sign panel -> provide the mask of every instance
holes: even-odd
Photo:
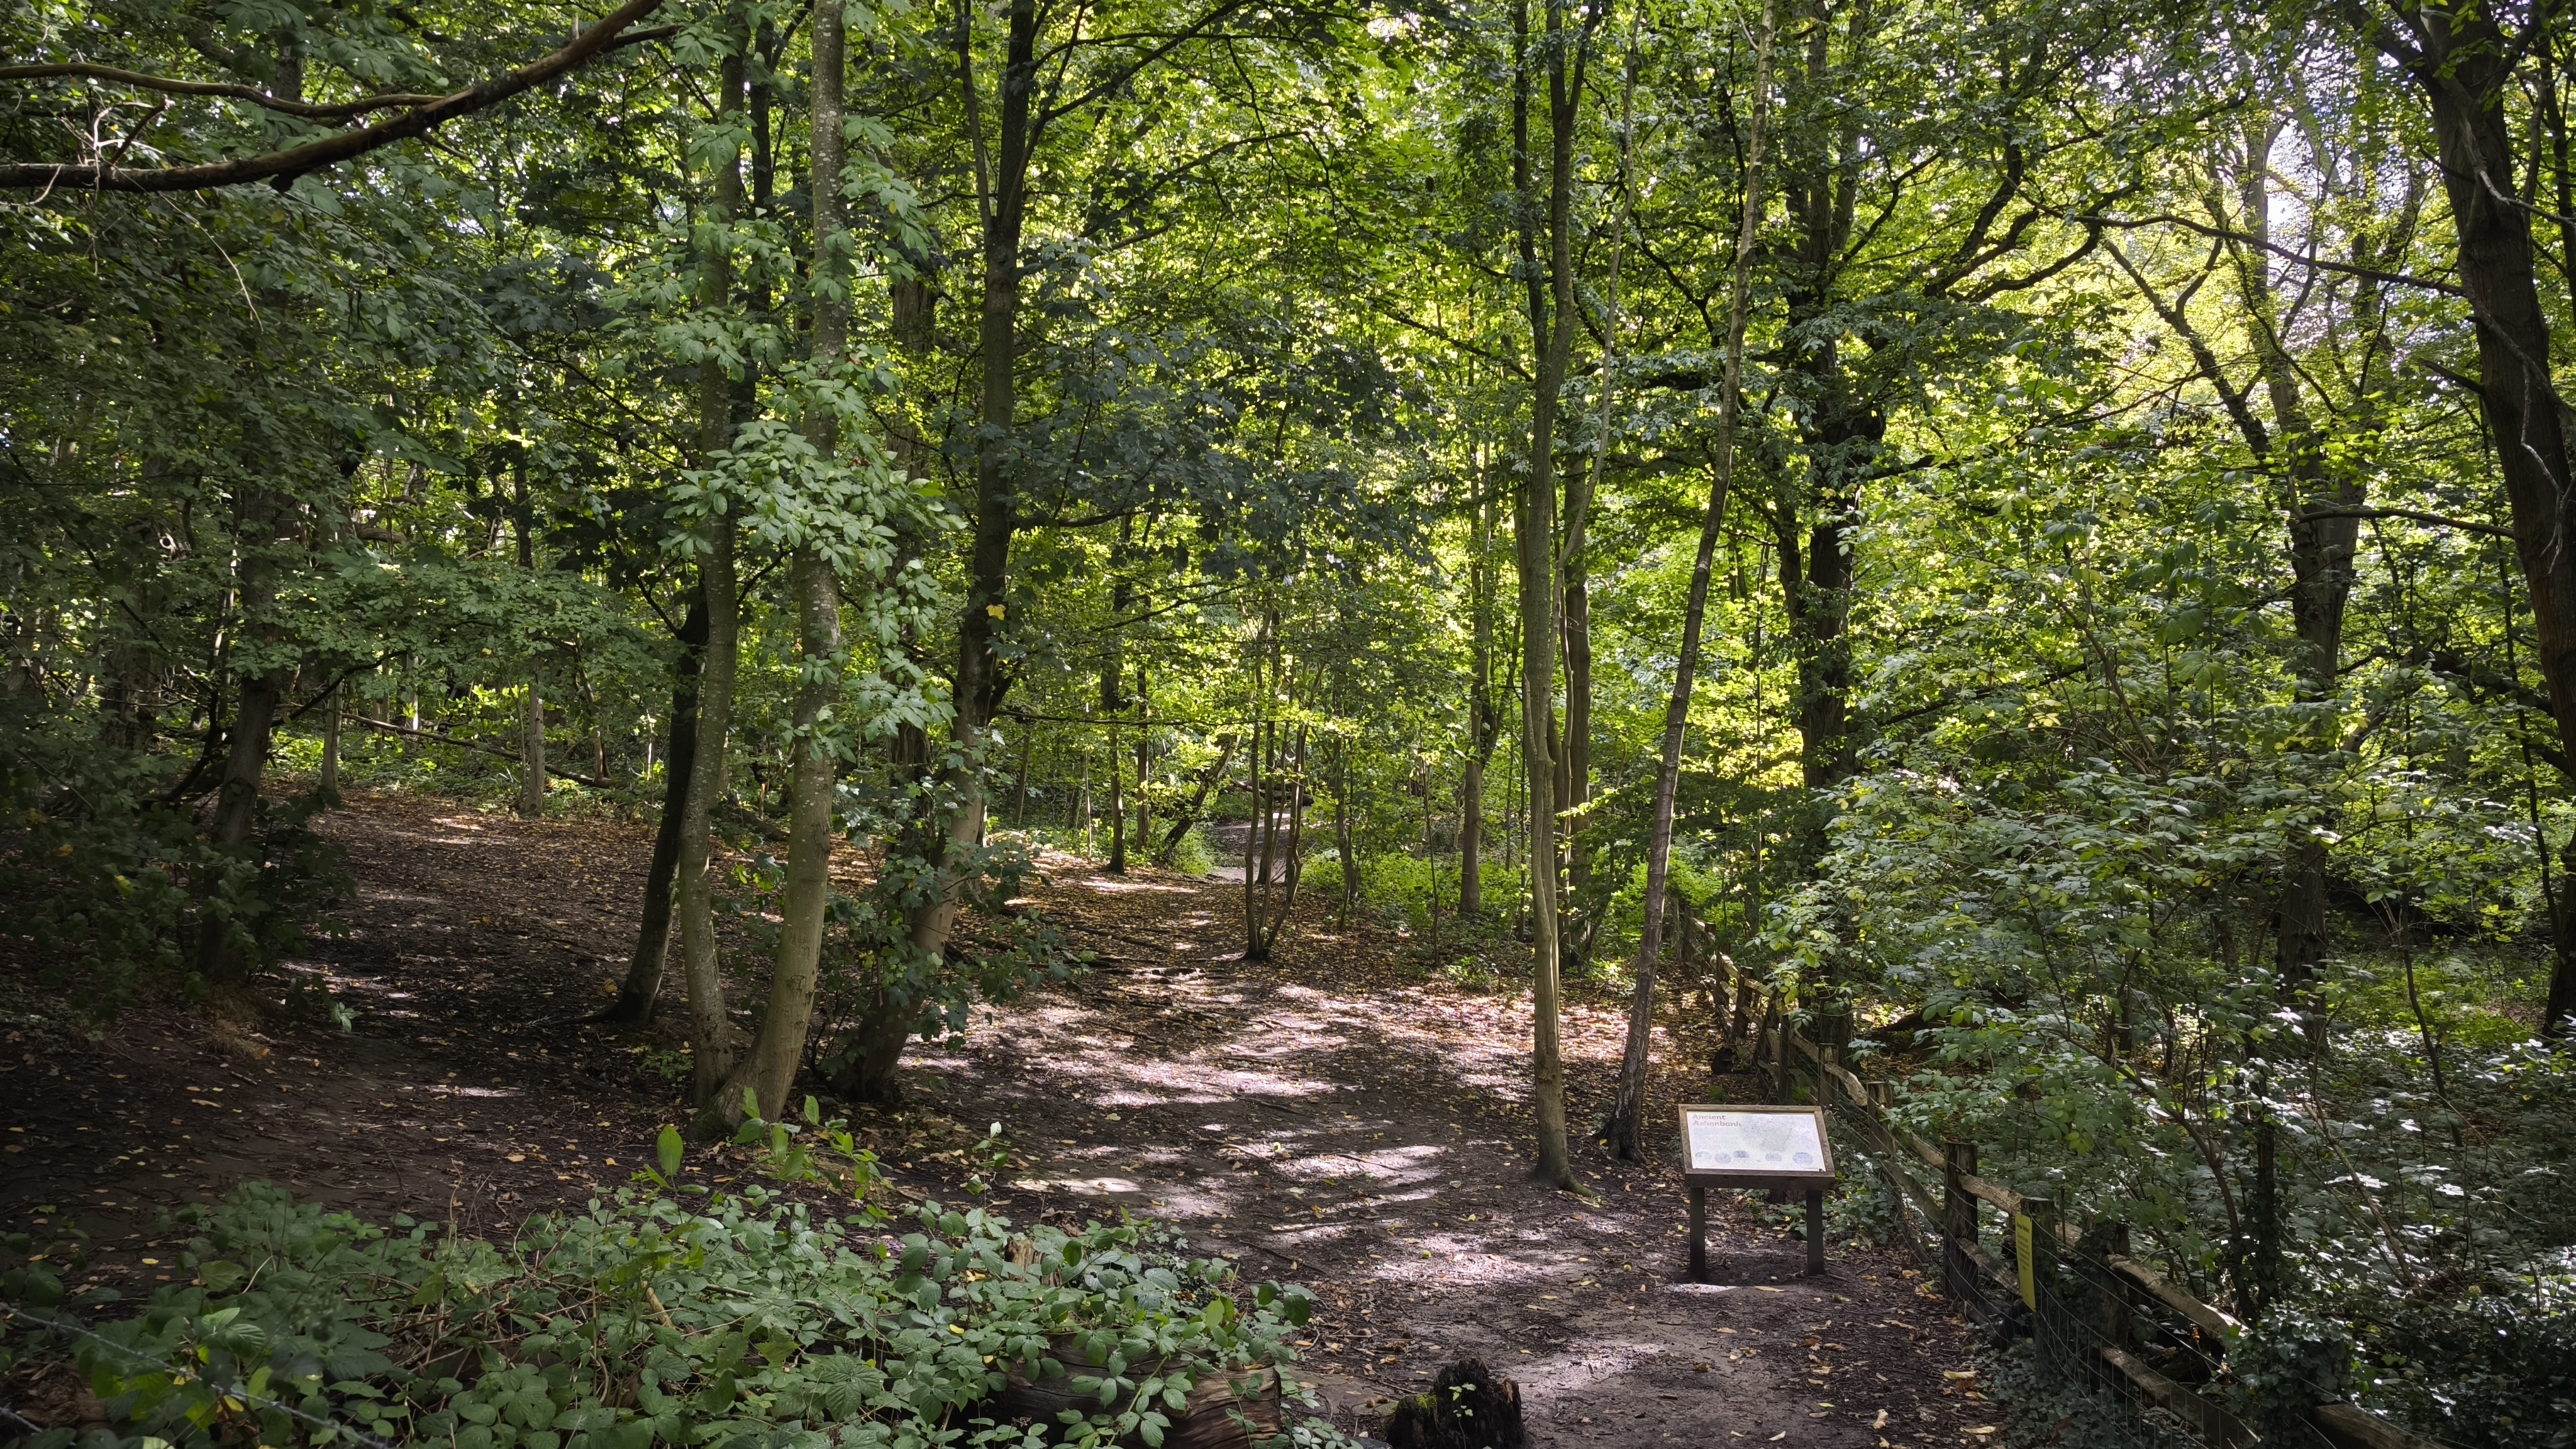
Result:
[[[2017,1213],[2011,1215],[2019,1289],[2026,1307],[2035,1312],[2035,1268],[2034,1259],[2035,1241],[2034,1220],[2029,1216]]]
[[[1686,1177],[1830,1182],[1835,1174],[1821,1107],[1693,1105],[1680,1108]]]

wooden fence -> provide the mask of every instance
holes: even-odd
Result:
[[[2265,1440],[2196,1386],[2217,1382],[2242,1325],[2129,1256],[2125,1225],[2097,1224],[2087,1230],[2064,1220],[2054,1203],[2031,1199],[1978,1175],[1978,1151],[1972,1142],[1927,1143],[1890,1118],[1892,1086],[1858,1077],[1838,1061],[1838,1048],[1819,1045],[1783,1022],[1775,1010],[1752,1040],[1753,1063],[1772,1101],[1791,1102],[1802,1089],[1832,1111],[1845,1139],[1857,1143],[1888,1190],[1901,1241],[1944,1293],[1980,1319],[2026,1316],[2041,1371],[2054,1379],[2101,1389],[2132,1407],[2155,1439],[2231,1449]],[[2340,1449],[2441,1449],[2438,1445],[2347,1402],[2320,1404],[2306,1420],[2314,1443]],[[2001,1261],[1984,1247],[1979,1218],[1984,1205],[2000,1210],[2012,1228],[2013,1263]]]

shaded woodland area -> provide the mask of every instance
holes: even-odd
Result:
[[[1799,1087],[1732,1074],[1795,1036],[1913,1140],[1966,1146],[1982,1182],[2175,1286],[2209,1315],[2208,1373],[2177,1390],[2287,1443],[2336,1403],[2444,1444],[2576,1444],[2576,1203],[2562,1183],[2576,1135],[2576,554],[2567,545],[2576,252],[2564,6],[2207,5],[2188,0],[1533,0],[1414,9],[1237,0],[962,3],[31,3],[0,17],[0,586],[8,1052],[50,1175],[133,1050],[349,1084],[373,1041],[473,1050],[495,1093],[564,1092],[525,1052],[567,1054],[626,1095],[552,1149],[627,1166],[467,1211],[459,1168],[419,1202],[295,1186],[290,1153],[248,1149],[195,1210],[189,1280],[80,1278],[107,1248],[45,1175],[12,1192],[3,1366],[20,1394],[70,1354],[120,1441],[789,1442],[1180,1443],[1239,1404],[1307,1443],[1370,1424],[1280,1415],[1279,1376],[1357,1332],[1311,1316],[1385,1263],[1201,1256],[1219,1202],[1037,1177],[1019,1123],[904,1156],[926,1094],[1003,1092],[996,1042],[1030,1040],[1070,1101],[1232,1102],[1282,991],[1354,1034],[1460,1010],[1431,1099],[1479,1103],[1522,1191],[1509,1232],[1544,1244],[1605,1199],[1677,1185],[1673,1103]],[[1887,1424],[1825,1401],[1778,1435],[2113,1441],[2194,1433],[2030,1367],[2008,1312],[1989,1352],[2019,1417]],[[1065,1012],[1130,1026],[1203,988],[1120,988],[1142,970],[1204,975],[1199,1044],[1089,1049]],[[1462,1185],[1310,1123],[1281,1139],[1402,1183],[1426,1216]],[[1908,1210],[1853,1162],[1832,1231],[1892,1251]],[[374,1090],[456,1091],[454,1062],[372,1059]],[[1923,1274],[1871,1268],[1884,1330]],[[1059,1138],[1108,1151],[1227,1121]],[[1085,1401],[1058,1420],[1019,1397],[1068,1375]],[[1731,1206],[1741,1262],[1786,1224]],[[1528,1375],[1541,1436],[1589,1439]],[[490,931],[527,943],[500,973],[466,967]],[[1910,1374],[1959,1344],[1906,1323]],[[1388,1108],[1384,1132],[1429,1140],[1452,1123]],[[1368,1052],[1315,1080],[1374,1091]]]

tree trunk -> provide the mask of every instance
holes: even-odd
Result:
[[[1484,840],[1485,772],[1500,729],[1491,695],[1492,683],[1494,589],[1490,558],[1493,518],[1490,464],[1480,456],[1478,494],[1469,577],[1472,641],[1468,709],[1469,742],[1462,771],[1460,843],[1461,877],[1458,913],[1463,919],[1478,916],[1482,910],[1482,859]]]
[[[616,1000],[599,1018],[606,1021],[648,1022],[655,1012],[666,969],[673,914],[673,898],[696,742],[699,682],[708,634],[707,595],[702,588],[694,590],[678,636],[681,649],[672,694],[671,721],[672,741],[667,765],[664,797],[643,898],[637,942]],[[646,769],[650,768],[650,736],[648,732]]]
[[[796,732],[788,791],[789,839],[779,938],[771,982],[755,1041],[725,1086],[717,1106],[732,1126],[753,1115],[782,1119],[806,1045],[819,986],[820,957],[831,887],[832,811],[837,774],[833,749],[815,731],[839,691],[840,601],[833,566],[809,546],[794,555],[790,587],[798,615],[799,644],[805,667],[792,710]],[[816,65],[839,62],[841,37],[833,35],[827,51],[822,17],[835,7],[817,7]],[[821,134],[825,87],[816,86],[817,134]],[[817,446],[831,442],[827,414]],[[839,87],[831,97],[836,131]],[[818,353],[826,330],[817,322]],[[835,344],[846,345],[846,332],[840,332]],[[809,435],[819,430],[809,418]]]
[[[1350,800],[1349,741],[1335,740],[1335,796],[1334,821],[1336,854],[1341,874],[1341,887],[1338,911],[1339,922],[1345,929],[1359,895],[1361,883]]]
[[[981,371],[980,421],[986,437],[975,461],[975,502],[967,595],[959,619],[958,663],[953,685],[953,739],[967,762],[951,774],[952,816],[934,864],[944,871],[982,835],[986,805],[981,772],[973,765],[1004,684],[992,641],[1009,608],[1009,558],[1016,529],[1016,486],[1008,467],[1008,439],[1015,428],[1017,331],[1022,281],[1018,253],[1025,225],[1027,182],[1035,124],[1037,0],[1008,0],[1006,67],[999,89],[997,144],[989,173],[980,144],[976,154],[984,284],[978,343]],[[950,878],[936,896],[911,910],[909,937],[916,951],[944,956],[959,908],[955,881]],[[960,82],[968,116],[981,138],[981,101],[960,30]]]
[[[252,846],[265,765],[284,682],[282,674],[268,673],[245,680],[233,727],[210,834],[212,843],[228,852],[247,852]],[[218,1015],[246,1021],[255,1012],[248,993],[254,961],[231,936],[231,923],[200,908],[200,970],[209,985]]]
[[[540,818],[544,812],[546,793],[546,750],[542,670],[538,655],[532,651],[528,667],[528,678],[523,697],[522,726],[522,775],[516,812],[524,818]],[[513,510],[517,563],[522,570],[533,570],[532,514],[527,485],[524,450],[513,463]]]
[[[1146,782],[1152,763],[1150,692],[1144,667],[1140,664],[1138,674],[1139,704],[1135,767],[1135,780],[1137,801],[1135,837],[1139,851],[1149,848],[1152,835],[1151,799]]]
[[[685,771],[679,769],[680,744],[673,742],[673,771],[686,777],[674,870],[693,1067],[693,1102],[702,1109],[712,1105],[733,1068],[732,1032],[722,978],[720,949],[713,918],[709,872],[712,814],[727,792],[729,731],[738,661],[739,611],[735,521],[730,512],[711,516],[702,523],[705,550],[699,561],[699,604],[705,617],[705,645],[695,704],[695,739]],[[720,363],[712,358],[701,363],[698,380],[701,461],[721,453],[733,440],[732,389]],[[719,241],[702,260],[699,306],[709,314],[722,314],[731,297],[730,245]],[[742,196],[738,155],[719,163],[708,219],[711,232],[730,225]],[[737,55],[720,63],[718,110],[720,123],[729,124],[742,105],[745,66]]]
[[[737,612],[733,528],[729,518],[711,523],[710,550],[701,562],[701,582],[709,613],[708,641],[698,709],[698,728],[675,867],[677,902],[693,1063],[693,1097],[701,1107],[712,1103],[733,1065],[732,1035],[711,901],[711,816],[728,788],[727,749],[737,655]]]
[[[336,801],[340,795],[341,724],[343,685],[336,683],[332,686],[324,709],[322,752],[318,787],[326,800]]]
[[[1107,869],[1112,873],[1124,874],[1127,866],[1126,801],[1122,786],[1124,771],[1118,722],[1124,708],[1115,662],[1103,670],[1101,678],[1101,705],[1104,716],[1109,722],[1107,755],[1109,768],[1109,814],[1112,838]]]
[[[544,814],[546,788],[545,718],[539,667],[532,659],[529,679],[523,694],[522,749],[522,777],[516,813],[526,818],[538,818]]]
[[[1561,1046],[1560,947],[1557,888],[1558,764],[1553,751],[1555,662],[1560,638],[1554,609],[1557,593],[1554,462],[1556,419],[1576,315],[1570,239],[1574,135],[1596,10],[1590,11],[1576,36],[1566,36],[1561,6],[1551,0],[1545,12],[1545,66],[1549,83],[1550,163],[1545,209],[1547,266],[1539,265],[1538,240],[1525,218],[1517,232],[1535,362],[1529,459],[1514,510],[1515,547],[1521,593],[1523,658],[1523,752],[1528,774],[1534,983],[1533,1094],[1537,1118],[1537,1177],[1553,1186],[1574,1186],[1566,1128],[1565,1080]],[[1515,189],[1527,202],[1532,186],[1528,115],[1532,77],[1527,2],[1514,7],[1516,66],[1513,112]]]
[[[1193,785],[1193,793],[1187,806],[1176,811],[1157,853],[1157,864],[1169,867],[1175,860],[1179,846],[1200,818],[1210,792],[1224,777],[1239,738],[1229,731],[1215,740],[1220,752],[1217,760],[1200,773]]]
[[[243,679],[210,828],[210,842],[228,853],[243,854],[250,850],[277,711],[286,687],[286,672],[270,670]],[[267,614],[273,600],[266,555],[279,530],[277,502],[264,493],[245,491],[236,501],[236,526],[242,560],[239,585],[240,635],[272,643],[276,634]],[[254,961],[233,937],[233,923],[217,914],[211,890],[199,910],[199,970],[209,986],[218,1015],[247,1021],[256,1012],[248,989]]]
[[[1029,778],[1033,740],[1033,730],[1022,731],[1022,745],[1016,783],[1016,800],[1014,816],[1014,828],[1025,828],[1029,790]]]
[[[2278,311],[2268,277],[2273,258],[2256,249],[2237,257],[2240,292],[2275,425],[2270,450],[2295,490],[2289,521],[2289,551],[2294,579],[2291,600],[2296,641],[2293,676],[2305,715],[2292,749],[2316,762],[2340,750],[2340,731],[2333,706],[2339,686],[2341,634],[2361,520],[2355,514],[2364,500],[2362,479],[2353,468],[2329,469],[2323,440],[2307,411],[2296,366],[2282,344]],[[2276,935],[2282,994],[2302,1019],[2311,1052],[2323,1051],[2328,1020],[2313,1002],[2316,973],[2327,952],[2326,847],[2310,832],[2301,832],[2285,864]],[[2237,223],[2257,249],[2269,240],[2268,188],[2275,123],[2258,117],[2245,122],[2246,154],[2239,158]],[[2376,298],[2376,283],[2361,281],[2357,311]],[[2313,518],[2311,510],[2339,512],[2346,516]],[[2263,438],[2249,439],[2261,454]]]
[[[1776,4],[1766,0],[1757,46],[1742,209],[1729,306],[1719,422],[1710,489],[1687,600],[1681,647],[1665,720],[1650,830],[1643,924],[1619,1084],[1608,1128],[1610,1150],[1629,1161],[1641,1160],[1641,1130],[1652,1032],[1655,983],[1666,899],[1676,797],[1691,696],[1694,686],[1713,564],[1734,472],[1745,332],[1753,254],[1763,208],[1761,182]]]
[[[1462,763],[1460,785],[1459,851],[1461,876],[1456,912],[1463,921],[1481,914],[1484,787],[1485,762],[1471,750]]]
[[[1279,896],[1264,933],[1263,960],[1271,957],[1291,915],[1302,881],[1302,828],[1304,813],[1308,734],[1305,725],[1299,725],[1293,755],[1294,763],[1287,787],[1288,834],[1280,865]],[[1270,850],[1265,846],[1264,859],[1265,874],[1269,870]]]
[[[1272,812],[1262,766],[1274,732],[1269,724],[1257,722],[1253,725],[1248,771],[1249,792],[1253,814],[1247,834],[1244,874],[1245,960],[1252,961],[1267,960],[1267,951],[1261,936],[1262,915],[1259,894],[1269,863],[1267,836]]]
[[[1574,913],[1591,882],[1590,850],[1586,835],[1591,797],[1592,663],[1588,587],[1588,520],[1594,489],[1590,471],[1579,467],[1568,472],[1565,482],[1564,546],[1559,565],[1562,598],[1560,626],[1564,671],[1559,810],[1565,815],[1566,909]],[[1579,972],[1593,934],[1588,928],[1576,937],[1572,954]]]
[[[788,795],[789,841],[778,943],[768,996],[754,1044],[724,1087],[715,1107],[731,1125],[753,1115],[782,1119],[810,1030],[831,886],[832,818],[837,772],[835,751],[820,731],[839,692],[842,649],[839,588],[834,563],[810,540],[793,554],[790,585],[798,633],[800,677],[792,708],[793,727]],[[812,319],[811,360],[818,374],[837,375],[848,349],[848,275],[829,259],[844,228],[842,213],[844,22],[841,7],[825,3],[815,8],[812,33],[812,197],[817,279]],[[837,416],[828,406],[816,406],[807,415],[803,431],[820,459],[837,456]]]
[[[2478,392],[2511,505],[2515,542],[2530,597],[2538,656],[2564,754],[2576,759],[2576,551],[2567,547],[2564,501],[2571,484],[2564,406],[2549,374],[2551,340],[2537,285],[2533,240],[2527,211],[2512,195],[2517,151],[2507,117],[2519,83],[2512,70],[2522,54],[2485,12],[2427,9],[2396,23],[2373,21],[2374,39],[2405,71],[2427,98],[2444,183],[2457,234],[2456,269],[2471,306],[2481,371]],[[2560,893],[2553,923],[2555,963],[2543,1017],[2543,1035],[2559,1036],[2576,1010],[2576,889]],[[2561,858],[2576,868],[2576,839]]]

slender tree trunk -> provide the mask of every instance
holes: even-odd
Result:
[[[1197,775],[1188,805],[1176,811],[1157,853],[1157,864],[1169,867],[1174,862],[1180,845],[1200,818],[1211,790],[1223,779],[1239,739],[1234,732],[1219,735],[1216,741],[1220,753],[1216,761]]]
[[[1025,828],[1029,790],[1029,775],[1033,742],[1033,730],[1023,729],[1022,747],[1016,783],[1016,798],[1014,821],[1015,828]]]
[[[2339,685],[2341,633],[2358,539],[2363,486],[2357,469],[2328,467],[2324,442],[2308,413],[2295,363],[2286,351],[2268,273],[2273,259],[2259,248],[2269,241],[2268,192],[2272,145],[2279,126],[2267,117],[2252,117],[2244,125],[2245,154],[2238,158],[2238,226],[2254,239],[2237,257],[2240,294],[2274,423],[2272,437],[2248,439],[2286,471],[2294,489],[2288,539],[2294,582],[2291,600],[2295,637],[2293,676],[2305,717],[2291,748],[2320,766],[2340,749],[2334,704]],[[2302,1018],[2311,1051],[2323,1051],[2328,1018],[2313,1003],[2315,976],[2327,953],[2327,857],[2323,843],[2302,830],[2285,864],[2276,935],[2282,994]],[[2375,284],[2363,281],[2362,301],[2375,295]],[[2311,518],[2311,510],[2344,513],[2341,517]]]
[[[788,790],[789,840],[778,945],[769,991],[755,1041],[730,1078],[718,1103],[724,1115],[735,1125],[748,1115],[783,1118],[810,1031],[831,885],[832,809],[837,773],[831,745],[816,733],[839,690],[840,602],[834,566],[809,546],[793,556],[790,589],[795,602],[804,675],[792,709],[796,736]],[[818,66],[827,53],[818,35]],[[839,58],[838,36],[828,58]],[[817,113],[823,109],[818,85]]]
[[[753,1047],[729,1079],[716,1106],[731,1124],[755,1114],[781,1119],[810,1032],[829,897],[837,764],[824,718],[839,694],[842,653],[839,586],[834,563],[817,543],[807,540],[793,555],[790,586],[798,633],[800,678],[792,709],[793,729],[788,795],[789,847],[777,950],[769,992]],[[810,357],[818,372],[835,373],[847,359],[849,321],[846,270],[828,261],[844,228],[842,215],[844,23],[841,6],[823,3],[815,8],[812,35],[812,187],[816,265]],[[816,406],[805,420],[804,433],[820,458],[837,456],[837,417],[828,407]]]
[[[272,670],[240,679],[240,693],[209,830],[210,842],[229,853],[247,853],[254,837],[265,768],[278,708],[284,696],[287,673]],[[275,543],[279,522],[277,502],[264,493],[245,491],[237,500],[237,535],[241,548],[239,636],[272,642],[276,634],[267,614],[273,599],[266,553]],[[249,991],[253,961],[231,936],[231,923],[214,913],[211,889],[199,912],[198,964],[219,1015],[248,1021],[256,1012]]]
[[[695,1093],[701,1106],[710,1105],[733,1066],[732,1032],[712,909],[711,818],[727,791],[729,730],[738,655],[738,596],[733,522],[728,517],[709,524],[708,551],[701,561],[701,584],[708,610],[708,640],[698,702],[697,735],[675,868],[683,964],[694,1064]]]
[[[1608,1130],[1610,1150],[1629,1160],[1639,1160],[1657,965],[1666,900],[1676,795],[1691,697],[1694,687],[1714,557],[1734,473],[1736,436],[1741,398],[1742,359],[1753,255],[1763,209],[1762,170],[1776,4],[1766,0],[1757,45],[1742,207],[1730,297],[1720,411],[1711,483],[1686,606],[1681,648],[1665,720],[1650,830],[1643,925],[1619,1086]]]
[[[667,764],[665,790],[642,902],[637,942],[616,999],[599,1019],[639,1023],[652,1019],[666,972],[673,916],[674,894],[696,741],[699,682],[708,634],[707,596],[703,587],[694,590],[678,636],[681,649],[672,693],[671,720],[672,742]],[[650,769],[650,735],[648,731],[646,771]]]
[[[1480,456],[1478,492],[1469,575],[1472,641],[1468,709],[1469,742],[1462,770],[1460,842],[1461,878],[1458,912],[1463,919],[1478,916],[1482,910],[1482,859],[1484,842],[1485,774],[1498,731],[1492,694],[1494,584],[1490,560],[1493,519],[1490,464]]]
[[[1298,728],[1293,755],[1294,763],[1287,784],[1286,811],[1288,815],[1287,839],[1279,868],[1282,878],[1278,898],[1264,931],[1263,959],[1270,959],[1292,913],[1302,879],[1302,832],[1308,737],[1305,725]],[[1265,844],[1264,857],[1265,875],[1270,871],[1271,851]]]
[[[343,685],[335,683],[325,706],[323,722],[323,749],[318,786],[326,799],[337,800],[340,791],[341,739],[341,720],[343,704]]]
[[[253,840],[266,761],[283,689],[282,677],[271,673],[245,680],[237,709],[210,834],[212,843],[228,850],[246,850]],[[229,1015],[245,1009],[252,963],[247,954],[231,941],[222,923],[206,920],[200,968],[213,989],[219,1012]]]
[[[1562,5],[1550,0],[1545,13],[1544,65],[1549,82],[1550,162],[1544,213],[1547,265],[1541,268],[1530,216],[1532,184],[1528,115],[1533,76],[1526,0],[1515,4],[1514,178],[1524,218],[1517,235],[1536,361],[1529,459],[1513,515],[1521,598],[1523,658],[1523,755],[1527,763],[1534,978],[1533,1093],[1537,1119],[1537,1177],[1555,1186],[1574,1187],[1566,1127],[1565,1080],[1561,1040],[1560,926],[1558,890],[1558,764],[1553,747],[1555,662],[1558,649],[1554,455],[1557,414],[1575,322],[1571,244],[1573,146],[1595,8],[1574,36],[1566,35]]]
[[[546,767],[544,708],[540,666],[532,659],[529,666],[530,676],[523,693],[522,748],[522,777],[516,813],[527,819],[543,816],[546,793]]]
[[[1275,730],[1265,722],[1253,725],[1249,778],[1253,817],[1246,839],[1245,896],[1246,961],[1267,960],[1267,949],[1261,933],[1260,893],[1269,867],[1269,830],[1271,814],[1268,786],[1261,770]]]
[[[1022,280],[1018,254],[1026,219],[1028,173],[1036,123],[1036,39],[1040,16],[1036,0],[1008,0],[1006,57],[993,155],[984,153],[980,97],[962,19],[958,34],[960,86],[970,124],[976,128],[975,164],[981,221],[984,284],[978,344],[981,375],[980,422],[989,441],[978,449],[968,595],[960,614],[958,665],[953,685],[953,737],[965,762],[949,779],[952,813],[936,865],[944,871],[982,837],[986,807],[982,771],[973,763],[1004,687],[993,639],[1009,613],[1010,556],[1017,525],[1016,483],[1009,470],[1006,443],[1015,427],[1017,332]],[[959,907],[955,879],[949,879],[937,897],[911,910],[909,937],[916,951],[944,956]]]
[[[1576,911],[1591,882],[1590,850],[1586,835],[1591,798],[1592,664],[1588,585],[1588,523],[1595,483],[1587,469],[1569,469],[1565,482],[1564,548],[1559,564],[1562,598],[1561,629],[1564,671],[1559,810],[1564,814],[1566,905],[1569,914]],[[1579,971],[1588,955],[1593,923],[1587,918],[1571,940],[1569,953]]]
[[[1472,919],[1481,913],[1484,786],[1485,762],[1471,749],[1461,765],[1459,839],[1461,876],[1457,910],[1461,919]]]
[[[532,652],[523,699],[522,748],[522,774],[517,813],[528,819],[543,816],[546,794],[546,747],[541,658]],[[524,457],[514,464],[514,514],[517,561],[521,570],[533,570],[532,520],[525,473]]]
[[[243,681],[210,833],[211,843],[230,852],[245,852],[252,846],[265,765],[284,684],[282,675],[269,672]],[[254,961],[231,937],[227,923],[201,911],[200,969],[209,984],[218,1015],[247,1021],[255,1012],[248,993]]]
[[[693,1063],[693,1099],[701,1110],[713,1106],[733,1067],[733,1042],[711,902],[711,817],[727,791],[729,733],[738,660],[739,592],[736,574],[736,526],[731,512],[707,518],[702,525],[705,550],[699,561],[700,606],[705,615],[705,644],[695,703],[695,739],[685,771],[679,767],[680,745],[673,741],[673,772],[686,778],[674,870]],[[702,260],[699,307],[720,318],[731,301],[731,241],[722,235],[738,211],[742,188],[738,155],[720,162],[707,220],[708,239]],[[720,363],[710,358],[699,366],[699,453],[704,461],[722,452],[733,440],[732,389]],[[742,106],[744,64],[736,55],[720,63],[719,120],[728,125]]]
[[[1152,833],[1151,797],[1147,788],[1147,778],[1152,766],[1151,707],[1147,673],[1141,663],[1138,672],[1138,723],[1135,766],[1136,797],[1136,841],[1139,851],[1149,850]]]
[[[1340,924],[1346,928],[1360,891],[1360,865],[1356,852],[1350,797],[1349,744],[1347,740],[1335,740],[1335,791],[1334,814],[1335,844],[1341,875],[1341,887],[1338,914]]]
[[[1127,866],[1127,826],[1126,802],[1122,786],[1124,772],[1118,723],[1124,708],[1124,701],[1121,697],[1117,667],[1114,662],[1101,673],[1101,703],[1104,716],[1109,722],[1107,755],[1109,767],[1109,816],[1111,828],[1110,856],[1107,868],[1111,873],[1123,874]]]

